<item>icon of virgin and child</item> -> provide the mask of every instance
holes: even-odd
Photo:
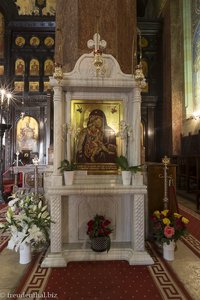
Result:
[[[77,145],[76,160],[77,163],[114,163],[116,158],[117,152],[116,139],[116,135],[114,131],[107,123],[106,117],[103,111],[99,109],[96,109],[90,112],[86,128],[83,128],[80,132]]]

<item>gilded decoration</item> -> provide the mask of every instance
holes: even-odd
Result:
[[[14,84],[14,91],[17,92],[23,92],[24,90],[24,82],[20,81],[15,81]]]
[[[45,92],[49,90],[50,88],[50,83],[47,81],[43,83],[44,87],[43,89]]]
[[[73,130],[74,137],[72,140],[74,141],[73,148],[73,152],[74,160],[77,164],[79,169],[85,169],[93,173],[111,172],[116,173],[117,171],[117,167],[115,162],[116,158],[121,152],[121,144],[117,134],[119,131],[119,125],[122,118],[122,101],[107,101],[73,100],[71,108],[72,110],[71,114],[72,118]]]
[[[32,37],[31,37],[30,41],[30,45],[34,47],[38,47],[40,43],[40,41],[38,37],[34,36]]]
[[[44,74],[45,76],[49,76],[53,75],[54,69],[54,63],[51,59],[47,59],[44,63]]]
[[[25,38],[21,36],[17,36],[19,37],[16,37],[15,42],[16,46],[21,47],[23,47],[25,44]]]
[[[0,76],[3,76],[4,74],[4,65],[0,65]]]
[[[39,76],[39,61],[36,59],[32,59],[30,62],[30,68],[29,73],[30,71],[30,76]]]
[[[17,130],[16,137],[17,135],[16,144],[16,149],[20,152],[23,150],[29,150],[33,152],[37,152],[38,150],[38,140],[39,128],[38,123],[35,118],[29,116],[25,116],[24,118],[19,120],[17,123]]]
[[[23,59],[19,58],[18,58],[15,63],[15,75],[19,76],[23,76],[24,75],[25,67],[25,63]]]
[[[54,39],[53,38],[48,36],[48,38],[47,36],[44,40],[44,45],[49,48],[53,46],[54,44]]]
[[[40,14],[39,9],[39,7],[43,7],[42,10],[42,15],[55,15],[56,4],[56,0],[39,0],[35,2],[36,1],[28,0],[16,0],[15,3],[18,9],[18,14],[21,15],[38,15]]]
[[[39,82],[31,81],[29,83],[29,92],[39,92]]]

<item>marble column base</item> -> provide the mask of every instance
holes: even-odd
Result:
[[[154,264],[153,260],[147,251],[135,251],[131,248],[130,243],[112,243],[111,248],[109,252],[95,252],[91,250],[89,246],[86,248],[82,249],[83,244],[69,244],[63,248],[62,253],[55,253],[57,254],[51,253],[47,254],[47,255],[42,263],[41,267],[65,267],[69,262],[74,261],[94,261],[117,260],[124,260],[128,261],[130,265],[147,265]]]

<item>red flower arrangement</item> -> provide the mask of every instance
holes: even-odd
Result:
[[[180,237],[185,235],[187,234],[187,230],[186,225],[188,224],[189,220],[180,214],[176,213],[173,213],[168,210],[158,211],[159,210],[155,211],[154,212],[151,218],[153,223],[153,234],[156,240],[161,243],[165,243],[165,241],[168,245],[172,240],[177,241]]]
[[[105,219],[105,217],[101,215],[96,214],[94,218],[90,220],[87,224],[87,235],[92,239],[96,237],[110,237],[108,236],[112,233],[113,229],[110,227],[108,226],[112,223],[107,219]]]

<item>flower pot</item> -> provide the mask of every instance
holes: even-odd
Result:
[[[173,261],[174,259],[174,255],[175,243],[174,241],[170,241],[170,243],[169,244],[165,243],[163,243],[163,258],[169,261]]]
[[[110,237],[108,236],[104,237],[98,237],[91,239],[91,247],[93,251],[98,252],[108,251],[110,247]]]
[[[143,185],[143,174],[141,172],[137,172],[137,173],[132,174],[132,185],[135,186],[139,186]]]
[[[65,185],[72,185],[73,183],[74,176],[75,172],[73,171],[64,171],[64,179]]]
[[[122,171],[122,181],[123,185],[127,185],[126,186],[130,185],[131,181],[131,172],[129,171]]]
[[[30,243],[24,243],[20,245],[19,251],[20,255],[20,259],[19,263],[22,264],[26,264],[30,262],[31,260],[31,247]]]

